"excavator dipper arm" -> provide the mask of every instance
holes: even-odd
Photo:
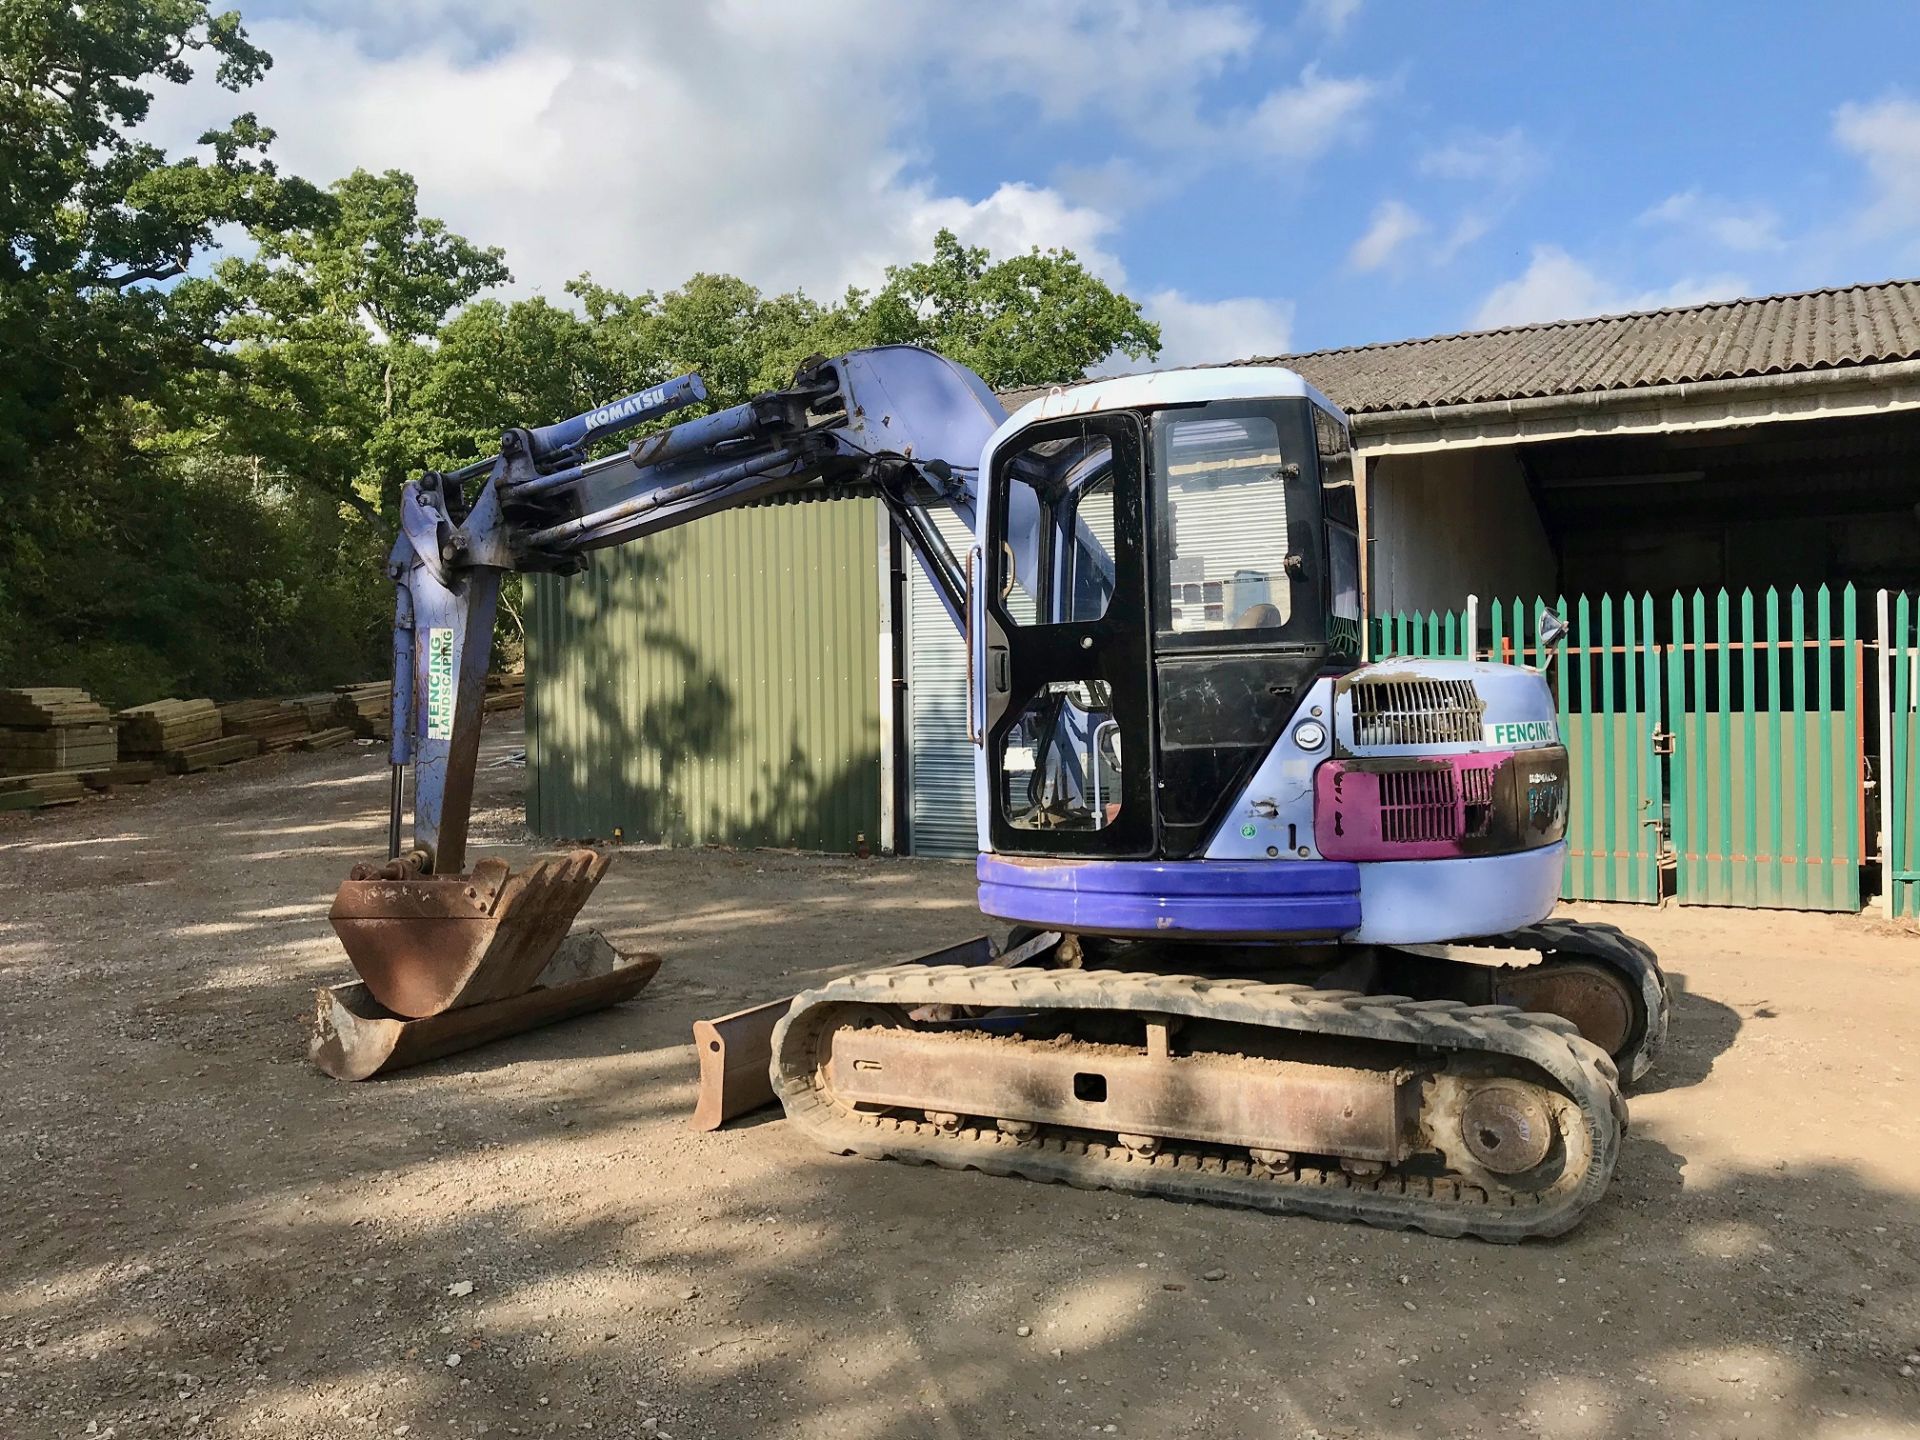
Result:
[[[397,592],[393,635],[392,784],[387,865],[358,867],[337,896],[332,918],[350,957],[377,1000],[398,1015],[432,1014],[523,990],[541,971],[605,867],[576,858],[513,876],[485,864],[463,874],[485,686],[501,578],[507,571],[569,573],[582,569],[585,555],[735,508],[775,499],[873,492],[885,503],[957,625],[965,621],[962,570],[928,519],[931,506],[945,505],[973,525],[977,457],[1005,414],[990,390],[970,371],[919,348],[893,345],[804,363],[791,387],[651,433],[612,455],[592,454],[606,440],[707,399],[700,376],[685,375],[550,426],[507,430],[497,456],[450,473],[427,473],[404,487],[400,533],[386,566]],[[405,775],[413,774],[413,843],[403,843]]]

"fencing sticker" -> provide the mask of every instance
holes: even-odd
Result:
[[[453,650],[453,632],[451,628],[429,628],[428,635],[427,697],[427,739],[432,740],[450,740],[453,726],[454,701]]]
[[[1494,746],[1521,746],[1555,744],[1558,740],[1557,722],[1551,719],[1488,723],[1484,727],[1485,743]]]

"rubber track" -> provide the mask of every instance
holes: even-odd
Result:
[[[1447,1000],[1421,1001],[1259,982],[1114,971],[1007,971],[907,965],[849,976],[798,996],[773,1036],[773,1083],[789,1119],[832,1152],[1212,1203],[1506,1242],[1564,1233],[1600,1198],[1609,1183],[1627,1123],[1612,1061],[1562,1018]],[[839,1104],[819,1085],[819,1062],[836,1013],[850,1004],[907,1007],[938,1002],[986,1006],[1173,1015],[1510,1058],[1535,1067],[1578,1108],[1592,1161],[1586,1171],[1546,1197],[1487,1190],[1468,1180],[1394,1174],[1361,1180],[1340,1170],[1304,1168],[1273,1174],[1250,1163],[1172,1144],[1148,1160],[1121,1146],[1046,1134],[1020,1139],[990,1126],[943,1133],[928,1123],[866,1115]]]
[[[1645,1076],[1665,1047],[1669,1032],[1670,999],[1666,980],[1653,948],[1608,923],[1551,919],[1498,935],[1450,943],[1465,947],[1498,947],[1533,950],[1548,958],[1588,959],[1619,972],[1639,994],[1642,1013],[1641,1032],[1623,1054],[1614,1057],[1623,1084],[1631,1085]]]

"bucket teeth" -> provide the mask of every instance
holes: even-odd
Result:
[[[469,874],[405,879],[350,879],[342,883],[329,916],[357,972],[377,1001],[398,1016],[416,1018],[523,993],[533,985],[610,864],[611,856],[582,848],[515,872],[497,858],[478,861]]]

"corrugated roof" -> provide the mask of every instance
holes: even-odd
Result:
[[[1236,365],[1275,364],[1296,370],[1352,415],[1535,397],[1546,397],[1854,366],[1920,358],[1920,280],[1905,280],[1326,350],[1216,362]],[[1046,388],[1006,391],[1001,397],[1010,412]]]
[[[1302,374],[1351,414],[1583,393],[1834,368],[1920,358],[1920,282],[1910,280],[1705,304],[1232,362],[1281,364]]]

